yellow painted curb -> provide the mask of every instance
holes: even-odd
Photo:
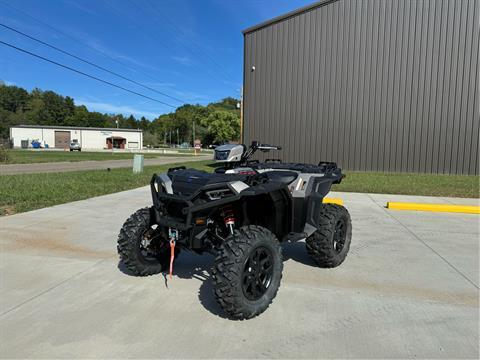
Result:
[[[323,203],[328,203],[335,204],[343,206],[343,200],[339,198],[324,198],[323,201]]]
[[[387,202],[387,209],[402,210],[427,211],[432,212],[450,212],[461,213],[480,214],[480,206],[459,205],[437,204],[416,203],[398,202]]]

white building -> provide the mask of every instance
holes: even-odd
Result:
[[[76,141],[81,144],[82,149],[86,150],[91,149],[109,149],[113,148],[124,149],[142,149],[143,145],[143,135],[142,130],[130,129],[104,128],[82,127],[26,125],[18,125],[10,128],[10,137],[15,148],[20,148],[26,144],[30,147],[33,140],[43,141],[47,144],[49,148],[57,148],[64,149],[69,148],[70,142]]]

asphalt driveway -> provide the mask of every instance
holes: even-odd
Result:
[[[168,281],[161,275],[144,278],[130,276],[117,261],[116,236],[121,225],[131,212],[149,204],[148,188],[133,190],[6,217],[0,218],[0,358],[173,358],[479,358],[479,215],[394,211],[383,208],[386,201],[462,202],[478,205],[478,200],[434,198],[344,193],[331,195],[343,198],[353,218],[353,237],[351,251],[343,265],[335,269],[319,269],[307,256],[303,242],[284,245],[285,268],[281,287],[273,303],[265,313],[249,321],[233,321],[226,319],[213,297],[209,272],[213,257],[182,253],[175,265],[173,280]]]
[[[31,173],[63,172],[89,170],[98,170],[110,168],[131,168],[133,165],[133,154],[131,159],[117,160],[95,161],[61,162],[40,163],[22,164],[14,164],[0,165],[0,175],[7,175]],[[211,154],[207,155],[191,156],[186,155],[178,156],[167,156],[156,158],[144,159],[144,166],[155,165],[163,165],[171,163],[177,163],[191,161],[197,161],[208,160],[212,158]]]

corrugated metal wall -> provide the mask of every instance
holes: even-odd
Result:
[[[480,121],[479,98],[479,52],[480,24],[478,0],[340,0],[245,33],[244,85],[244,136],[246,144],[253,140],[283,145],[284,149],[279,155],[289,161],[316,162],[331,159],[347,170],[464,174],[479,174],[479,125]]]

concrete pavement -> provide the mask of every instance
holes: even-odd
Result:
[[[111,168],[131,168],[133,165],[133,154],[131,159],[117,160],[95,161],[61,162],[40,163],[22,164],[16,164],[0,165],[0,175],[6,175],[31,173],[63,172],[89,170],[97,170]],[[173,156],[165,156],[156,158],[144,159],[144,166],[155,165],[163,165],[171,163],[208,160],[212,159],[212,154],[207,155],[191,156],[187,155]]]
[[[384,209],[385,201],[454,202],[458,199],[345,193],[329,194],[343,199],[352,216],[353,234],[351,250],[344,264],[335,269],[322,269],[315,266],[306,253],[303,242],[284,245],[284,276],[277,296],[267,311],[258,317],[248,321],[232,321],[225,318],[213,297],[209,272],[213,257],[182,253],[175,264],[173,280],[168,281],[167,289],[163,275],[142,278],[130,276],[118,263],[116,252],[116,236],[123,222],[133,211],[149,204],[148,188],[133,190],[11,216],[0,218],[0,357],[9,358],[303,358],[479,358],[479,215],[396,211]],[[460,199],[461,203],[478,204],[478,200]]]

